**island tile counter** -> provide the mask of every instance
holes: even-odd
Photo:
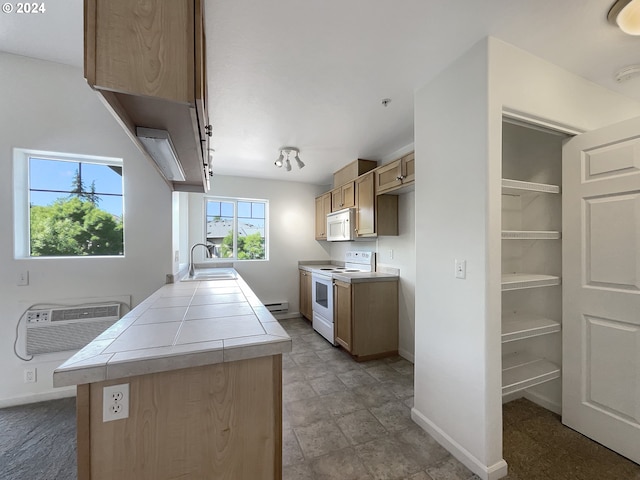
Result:
[[[165,285],[53,372],[55,386],[77,385],[78,459],[78,480],[204,478],[281,479],[282,433],[282,353],[291,352],[291,339],[239,275],[236,280],[194,281]],[[129,390],[129,418],[104,422],[104,388],[127,383]]]

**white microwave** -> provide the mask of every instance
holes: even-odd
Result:
[[[327,241],[352,241],[356,239],[356,234],[355,230],[356,226],[355,215],[355,208],[348,208],[327,214]]]

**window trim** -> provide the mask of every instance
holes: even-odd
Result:
[[[234,203],[234,209],[233,228],[235,233],[233,237],[233,247],[234,255],[237,251],[238,213],[238,202],[247,202],[260,203],[264,204],[265,214],[264,222],[265,240],[264,251],[265,249],[265,258],[261,259],[240,259],[236,256],[228,258],[204,258],[204,263],[218,263],[241,262],[260,262],[269,261],[269,252],[270,248],[269,234],[269,199],[238,197],[219,196],[211,195],[204,195],[203,200],[203,243],[207,243],[207,201],[214,201]]]
[[[86,259],[118,259],[125,258],[126,254],[125,203],[124,172],[124,163],[122,158],[45,151],[20,148],[13,148],[13,170],[14,206],[13,210],[14,216],[13,222],[14,232],[14,259],[27,260],[47,259],[45,260],[58,259],[64,260],[81,258]],[[123,191],[122,195],[123,203],[123,239],[124,247],[122,255],[85,255],[63,256],[31,256],[30,245],[30,209],[29,200],[30,196],[29,173],[29,160],[31,156],[42,160],[67,161],[89,164],[111,165],[123,168]]]

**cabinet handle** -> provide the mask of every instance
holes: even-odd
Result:
[[[210,124],[205,126],[205,131],[207,135],[211,137],[212,135],[212,125]]]
[[[397,176],[396,179],[397,180],[401,181],[405,178],[407,177],[404,175],[399,175],[401,176]]]

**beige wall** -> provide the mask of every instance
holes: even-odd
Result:
[[[289,301],[289,312],[299,312],[298,260],[329,260],[329,248],[327,242],[316,242],[315,237],[315,197],[327,188],[302,183],[229,176],[214,176],[209,195],[214,196],[242,198],[265,199],[269,201],[269,261],[243,261],[235,262],[234,266],[251,287],[263,303]],[[189,245],[204,241],[204,194],[189,194]],[[196,249],[194,253],[196,261],[204,261],[204,249]]]
[[[133,304],[138,303],[164,283],[166,274],[171,272],[171,193],[167,185],[132,143],[84,80],[82,70],[64,65],[0,53],[0,132],[0,222],[4,227],[0,232],[0,343],[0,362],[3,366],[0,387],[0,406],[37,401],[75,393],[74,390],[52,389],[52,370],[69,357],[69,353],[42,355],[27,363],[20,360],[13,354],[16,324],[21,315],[32,304],[46,302],[80,302],[88,297],[103,298],[123,295],[132,297]],[[46,151],[122,158],[124,162],[125,226],[125,258],[14,259],[13,246],[13,191],[12,160],[14,147]],[[28,366],[37,368],[37,383],[24,384],[22,371]],[[18,271],[29,271],[29,286],[16,286]],[[24,324],[21,324],[20,347],[24,340]]]
[[[420,246],[416,252],[416,343],[414,419],[431,433],[457,457],[483,479],[500,477],[506,472],[502,458],[500,321],[501,299],[500,287],[501,255],[500,225],[501,131],[503,110],[525,114],[529,118],[584,130],[590,130],[640,114],[640,104],[596,85],[496,39],[488,38],[477,44],[416,93],[415,105],[416,191],[416,233]],[[467,260],[467,279],[462,281],[454,278],[454,259]]]

